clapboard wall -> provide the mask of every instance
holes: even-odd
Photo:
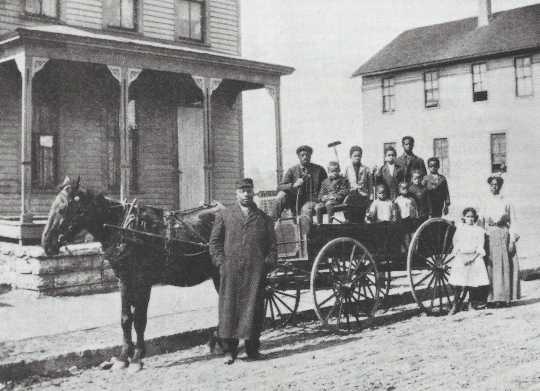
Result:
[[[206,0],[207,12],[207,41],[202,47],[219,52],[236,55],[240,55],[240,21],[239,0]],[[139,0],[139,31],[144,37],[161,40],[176,41],[176,7],[175,0]],[[103,3],[108,0],[60,0],[60,12],[59,23],[66,24],[71,26],[99,30],[104,28],[104,10]],[[35,18],[31,18],[24,14],[24,0],[0,0],[0,34],[9,32],[23,26],[33,26],[46,23]],[[107,33],[116,33],[107,29]],[[186,42],[177,41],[181,44]]]

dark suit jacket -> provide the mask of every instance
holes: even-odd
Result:
[[[376,185],[381,184],[386,184],[389,191],[389,195],[392,200],[396,198],[398,193],[398,183],[405,180],[405,174],[404,169],[400,166],[396,164],[394,170],[393,175],[391,174],[387,164],[384,164],[377,172],[375,176],[375,181]]]
[[[224,338],[257,339],[260,333],[264,316],[264,282],[267,270],[277,261],[276,240],[273,220],[262,211],[255,206],[250,211],[245,217],[237,203],[235,205],[217,214],[209,242],[211,255],[215,265],[220,267],[219,316],[218,336]]]
[[[322,182],[327,178],[327,174],[324,168],[316,164],[311,163],[304,168],[299,164],[288,169],[285,174],[282,181],[278,186],[278,190],[284,191],[293,197],[293,185],[296,180],[300,178],[305,178],[304,184],[300,188],[300,192],[301,205],[308,201],[317,201],[321,187]]]
[[[413,154],[410,155],[410,156],[404,153],[396,159],[396,164],[402,167],[404,171],[405,179],[410,182],[412,171],[418,170],[422,173],[422,177],[426,175],[427,172],[425,164],[423,159]]]

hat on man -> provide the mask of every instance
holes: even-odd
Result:
[[[312,155],[313,151],[313,148],[308,145],[300,145],[296,150],[296,154],[298,154],[303,151],[305,151]]]
[[[254,181],[250,178],[242,178],[244,179],[239,179],[236,183],[236,189],[254,188],[252,187],[254,187],[253,182]]]

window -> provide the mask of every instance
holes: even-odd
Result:
[[[435,138],[433,141],[433,156],[438,158],[440,162],[440,173],[448,177],[449,173],[449,157],[448,138]]]
[[[177,37],[184,39],[189,39],[199,41],[203,41],[203,26],[205,9],[203,0],[177,0]]]
[[[387,142],[383,143],[383,162],[385,158],[385,152],[388,147],[394,147],[392,148],[396,149],[397,142]]]
[[[531,57],[520,57],[515,59],[515,67],[516,89],[516,96],[530,96],[533,94],[532,71],[532,65]]]
[[[429,71],[424,73],[424,86],[425,108],[439,107],[439,78],[438,71]]]
[[[394,77],[384,78],[382,80],[383,107],[383,112],[392,112],[395,110],[394,93]]]
[[[473,98],[473,102],[480,101],[484,101],[488,99],[488,96],[486,78],[487,70],[486,63],[481,63],[477,64],[472,64],[472,82]]]
[[[53,94],[47,97],[38,92],[36,96],[33,112],[32,139],[32,162],[31,166],[32,174],[32,188],[42,190],[53,189],[57,183],[56,165],[57,147],[57,137],[56,133],[57,127],[57,106]],[[50,103],[45,100],[50,98]]]
[[[36,16],[52,18],[58,18],[58,0],[25,0],[25,12],[31,15]]]
[[[129,30],[137,30],[137,0],[105,0],[105,22],[107,27],[119,28]]]
[[[139,156],[140,155],[139,148],[139,137],[140,137],[136,119],[136,100],[130,100],[128,104],[127,111],[127,123],[129,135],[129,141],[131,144],[131,168],[130,187],[132,191],[137,191],[138,189]]]
[[[491,135],[491,169],[492,173],[503,172],[507,172],[506,145],[506,133],[496,133]]]

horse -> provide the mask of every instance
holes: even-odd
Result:
[[[142,369],[142,363],[146,350],[144,337],[147,321],[147,312],[152,286],[158,284],[165,284],[186,287],[195,286],[211,278],[217,291],[219,284],[219,270],[212,263],[207,246],[215,215],[224,206],[218,203],[211,206],[204,206],[186,211],[169,214],[168,218],[174,218],[175,241],[166,240],[167,229],[171,226],[164,222],[164,212],[159,209],[137,205],[123,204],[106,198],[103,194],[81,188],[78,184],[69,195],[61,191],[52,204],[47,224],[42,236],[42,246],[47,254],[52,255],[58,252],[61,245],[72,241],[80,232],[87,231],[98,241],[102,243],[104,253],[119,280],[121,303],[121,325],[123,333],[123,342],[120,354],[113,366],[114,370],[129,367],[133,372]],[[133,238],[133,240],[125,239],[123,229],[110,229],[121,225],[128,228],[133,228],[132,233],[143,232],[148,234],[149,240]],[[132,327],[136,333],[136,344],[132,343]]]

